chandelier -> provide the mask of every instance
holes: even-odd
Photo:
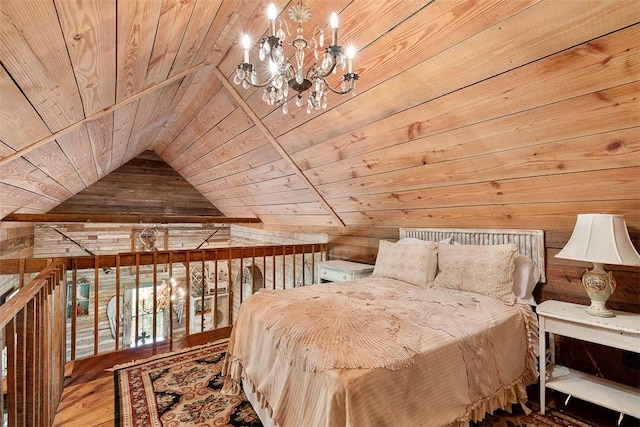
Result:
[[[332,31],[332,43],[325,50],[321,61],[319,62],[318,48],[324,48],[324,28],[315,27],[310,39],[304,39],[302,24],[310,20],[312,10],[300,2],[289,10],[289,19],[297,24],[296,35],[291,35],[286,21],[280,19],[278,28],[276,32],[276,19],[278,14],[274,4],[269,5],[267,12],[270,25],[268,35],[262,38],[259,44],[259,60],[267,62],[268,76],[264,82],[259,81],[256,66],[250,62],[251,39],[246,34],[242,36],[241,41],[244,53],[243,61],[237,67],[233,82],[241,85],[246,89],[250,87],[264,88],[262,99],[267,105],[282,105],[283,114],[288,114],[289,89],[297,93],[295,102],[298,107],[303,107],[303,93],[308,91],[307,110],[308,115],[314,109],[327,108],[327,91],[337,94],[346,94],[355,90],[355,83],[359,76],[353,72],[353,60],[356,52],[354,47],[350,47],[344,52],[342,47],[338,45],[338,15],[333,13],[330,20]],[[346,70],[339,88],[333,88],[326,78],[339,69]],[[282,48],[287,36],[292,39],[289,45],[293,47],[292,64]],[[305,72],[304,68],[305,57],[309,49],[313,49],[314,60]]]
[[[156,307],[157,311],[163,311],[167,314],[170,307],[172,307],[178,324],[181,323],[185,300],[185,291],[182,287],[178,286],[176,281],[172,276],[169,280],[170,286],[164,278],[163,278],[160,285],[156,285]],[[150,314],[153,310],[153,299],[150,300],[142,298],[140,307],[145,314]]]

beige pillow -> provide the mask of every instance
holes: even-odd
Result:
[[[510,305],[514,303],[516,299],[513,289],[515,258],[518,253],[517,245],[509,244],[504,245],[440,245],[438,256],[438,274],[434,281],[435,286],[478,293],[499,299]]]
[[[409,244],[396,244],[382,239],[379,244],[379,248],[372,276],[388,278],[399,280],[412,284],[425,287],[434,280],[437,268],[437,243],[424,241],[416,242]]]

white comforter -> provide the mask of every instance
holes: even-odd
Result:
[[[227,393],[238,393],[241,377],[245,380],[279,426],[421,426],[466,425],[470,419],[481,419],[486,412],[526,401],[526,385],[537,380],[537,320],[527,305],[509,306],[498,300],[478,294],[444,289],[425,289],[392,279],[368,278],[354,281],[317,285],[283,291],[262,290],[244,302],[231,335],[227,360]]]

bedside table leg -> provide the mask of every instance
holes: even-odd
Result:
[[[540,408],[540,413],[544,415],[545,413],[545,390],[546,368],[546,343],[544,319],[542,316],[539,320],[539,366]]]

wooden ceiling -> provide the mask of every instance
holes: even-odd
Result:
[[[548,228],[572,226],[578,212],[607,210],[624,214],[630,227],[640,228],[640,111],[637,97],[640,90],[640,9],[636,0],[439,0],[430,1],[312,0],[303,2],[313,10],[312,23],[325,25],[332,10],[340,14],[340,44],[358,47],[355,70],[360,75],[355,96],[329,95],[329,108],[309,114],[291,104],[288,115],[261,102],[262,90],[247,90],[232,84],[233,73],[242,56],[238,35],[246,31],[257,42],[267,29],[264,0],[2,0],[0,10],[0,220],[11,213],[44,214],[147,150],[154,151],[226,216],[258,219],[267,224],[334,226],[395,226],[461,224],[466,217],[477,226],[514,224]],[[275,1],[282,18],[294,1]]]

